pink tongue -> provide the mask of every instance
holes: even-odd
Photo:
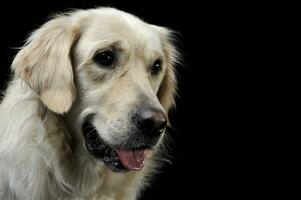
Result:
[[[137,171],[142,169],[143,168],[146,156],[147,150],[128,150],[120,149],[116,151],[122,163],[127,169],[131,170],[135,170]]]

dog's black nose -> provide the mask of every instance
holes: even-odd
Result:
[[[150,136],[151,137],[155,137],[160,135],[165,129],[167,124],[167,120],[165,115],[162,111],[151,109],[139,109],[136,114],[136,122],[138,127],[144,135]]]

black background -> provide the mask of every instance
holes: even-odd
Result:
[[[171,28],[179,32],[177,45],[183,57],[183,66],[177,66],[179,85],[179,97],[177,101],[177,107],[171,118],[175,131],[171,131],[174,142],[172,146],[173,165],[168,164],[163,167],[161,172],[154,181],[151,188],[145,191],[142,199],[213,199],[217,197],[240,197],[251,196],[260,189],[250,183],[250,180],[254,180],[256,166],[247,161],[248,152],[245,148],[251,136],[251,128],[247,124],[243,114],[248,110],[252,109],[251,97],[245,93],[249,86],[246,82],[252,72],[252,62],[249,56],[250,52],[245,47],[254,45],[257,32],[248,27],[252,25],[248,14],[249,10],[247,5],[223,3],[194,3],[187,1],[176,1],[172,2],[160,1],[142,1],[138,2],[126,1],[86,1],[59,1],[43,1],[18,3],[14,2],[2,5],[1,20],[1,56],[0,60],[1,72],[1,89],[4,89],[9,76],[9,67],[17,51],[13,48],[22,46],[27,35],[46,21],[51,14],[64,11],[70,8],[91,8],[97,6],[112,6],[134,14],[151,23]],[[244,103],[248,98],[248,106]]]

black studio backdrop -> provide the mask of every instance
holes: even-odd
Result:
[[[243,46],[253,42],[249,32],[245,28],[244,24],[249,23],[244,13],[247,9],[243,4],[238,11],[231,5],[223,3],[194,3],[187,1],[141,1],[137,2],[127,1],[83,1],[42,1],[18,3],[14,2],[1,5],[1,34],[0,41],[1,53],[0,64],[1,68],[0,81],[1,90],[5,89],[5,84],[9,78],[9,68],[14,56],[17,52],[16,48],[22,46],[26,37],[30,32],[46,22],[50,15],[59,12],[67,11],[71,8],[80,8],[85,9],[100,6],[112,6],[134,14],[148,22],[167,27],[179,32],[177,46],[183,57],[183,65],[177,65],[179,85],[179,96],[176,110],[171,114],[171,119],[174,129],[172,133],[173,142],[171,150],[172,164],[166,164],[154,180],[151,188],[146,190],[141,199],[147,200],[162,199],[205,199],[217,197],[230,197],[251,196],[257,189],[248,182],[255,172],[248,167],[252,164],[245,161],[248,152],[242,151],[247,143],[245,135],[250,132],[250,127],[243,127],[244,121],[242,115],[246,108],[241,102],[246,98],[243,92],[246,88],[242,84],[248,76],[246,72],[251,63],[246,57]]]

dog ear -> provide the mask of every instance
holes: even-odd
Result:
[[[164,77],[157,94],[159,100],[161,104],[165,110],[168,117],[168,113],[175,105],[175,98],[177,94],[177,84],[175,66],[179,61],[179,54],[175,47],[172,43],[172,36],[170,31],[168,31],[166,40],[163,44],[163,47],[166,59],[167,68]],[[167,31],[165,28],[165,32]]]
[[[39,29],[32,33],[23,47],[16,56],[12,64],[12,68],[15,72],[16,76],[23,80],[38,94],[42,102],[52,111],[61,114],[67,112],[70,108],[75,98],[76,92],[73,77],[73,73],[72,64],[70,56],[70,52],[73,44],[79,36],[79,27],[71,21],[68,16],[60,16],[54,19],[53,19],[46,23]]]

